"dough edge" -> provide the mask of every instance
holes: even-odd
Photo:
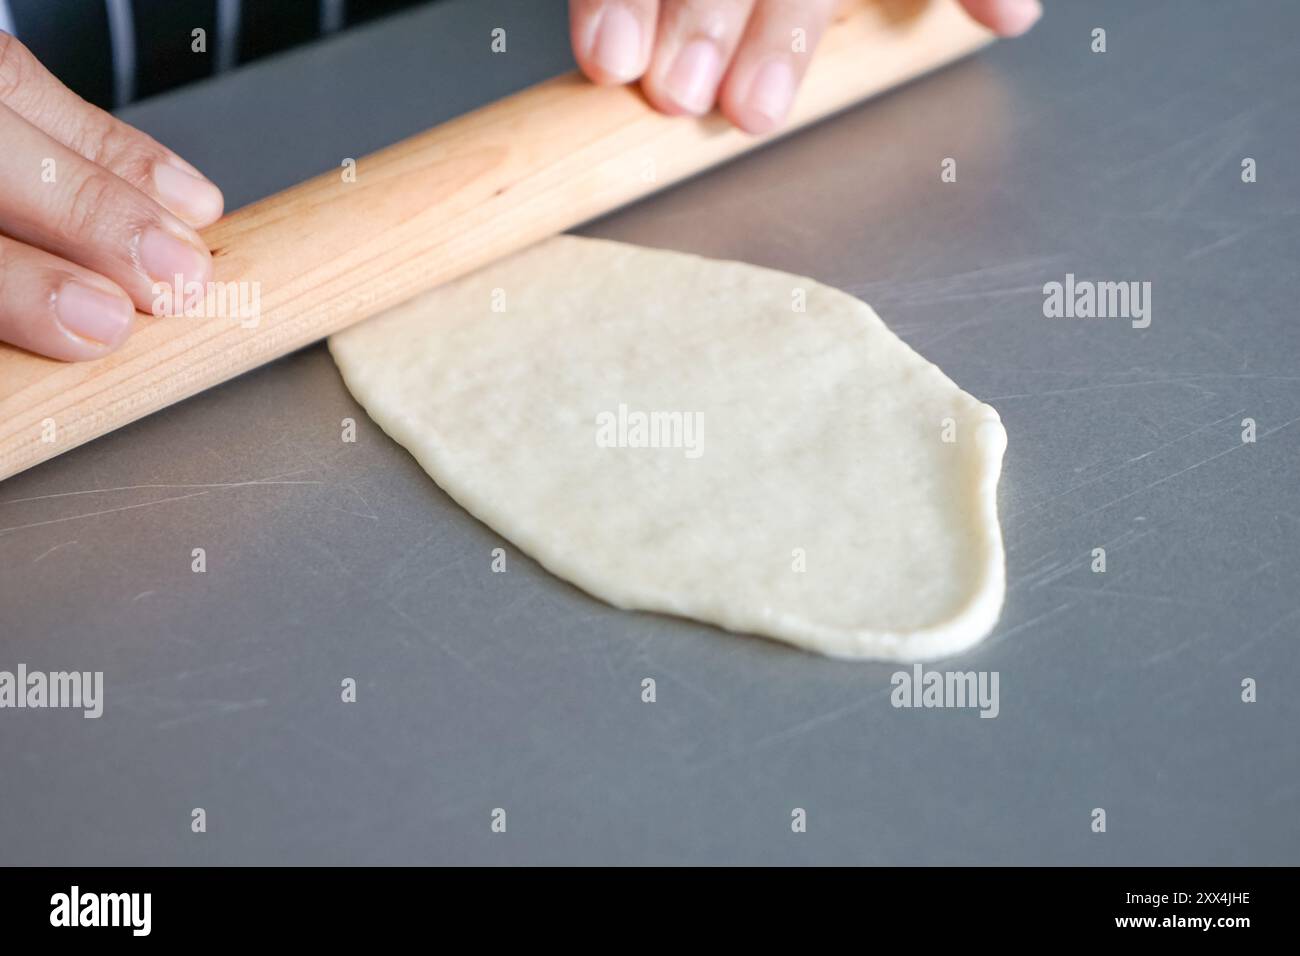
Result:
[[[480,496],[468,481],[459,481],[454,467],[443,467],[444,446],[438,433],[416,434],[416,424],[398,412],[367,405],[356,385],[361,372],[350,373],[348,359],[336,342],[347,330],[329,337],[327,346],[351,395],[381,429],[412,456],[429,477],[464,510],[553,574],[606,603],[623,610],[667,614],[739,634],[759,636],[840,660],[914,663],[957,655],[982,641],[995,627],[1005,599],[1005,553],[997,511],[997,491],[1008,437],[995,408],[977,400],[979,419],[975,429],[979,474],[975,523],[981,534],[977,547],[982,561],[972,593],[959,610],[947,618],[921,628],[902,632],[821,625],[792,613],[730,613],[719,607],[703,608],[648,589],[639,581],[623,589],[600,579],[515,524],[509,515],[499,512],[487,496]],[[750,268],[817,285],[865,306],[890,335],[896,336],[865,301],[810,277],[743,263]],[[968,395],[937,366],[899,339],[902,345],[917,355],[962,394]],[[708,258],[673,250],[652,248],[656,252],[693,259]],[[586,243],[604,243],[608,240],[564,236]]]

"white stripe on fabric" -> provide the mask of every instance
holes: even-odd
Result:
[[[327,34],[339,31],[344,25],[346,0],[321,0],[320,9],[320,29],[322,34]]]
[[[13,19],[6,0],[0,0],[0,30],[16,36],[16,31]]]
[[[217,11],[217,27],[216,72],[223,72],[232,69],[237,62],[241,21],[241,0],[218,0]]]
[[[133,101],[135,94],[136,53],[132,11],[130,0],[105,0],[107,9],[114,75],[114,102],[117,107]]]

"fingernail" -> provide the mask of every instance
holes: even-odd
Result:
[[[76,336],[109,346],[117,346],[129,332],[134,314],[134,305],[124,296],[104,292],[76,280],[69,280],[57,291],[56,312],[60,325]]]
[[[192,224],[207,224],[219,218],[223,207],[223,196],[216,186],[177,167],[166,163],[157,163],[154,168],[154,181],[159,196],[166,207]]]
[[[716,44],[706,39],[695,39],[681,49],[664,79],[665,88],[670,97],[682,108],[695,113],[705,113],[712,107],[722,70],[722,59]]]
[[[1028,31],[1040,18],[1043,12],[1040,0],[1003,0],[1002,19],[1001,23],[1003,36],[1018,36]]]
[[[606,74],[620,81],[627,81],[635,78],[639,70],[641,55],[641,30],[638,20],[625,8],[616,5],[605,10],[600,18],[592,49],[592,58]]]
[[[209,257],[189,242],[181,239],[160,227],[151,227],[139,238],[139,263],[154,282],[172,286],[179,280],[182,286],[192,282],[205,283],[211,269]],[[184,303],[180,303],[175,311],[179,311]]]
[[[768,62],[761,67],[754,80],[748,98],[748,108],[776,126],[784,119],[792,103],[795,90],[795,81],[793,72],[788,62],[783,59],[775,59]]]
[[[194,176],[203,178],[203,174],[194,166],[175,153],[167,151],[166,155],[167,161],[176,167]]]

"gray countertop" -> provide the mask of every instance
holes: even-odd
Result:
[[[892,664],[841,664],[689,622],[614,610],[555,579],[515,552],[507,575],[489,572],[497,536],[456,507],[348,396],[323,346],[309,348],[0,484],[0,669],[104,671],[103,718],[56,710],[0,710],[0,861],[7,863],[651,863],[1300,863],[1297,637],[1300,633],[1300,326],[1296,303],[1300,227],[1298,5],[1291,2],[1049,4],[1037,30],[585,228],[585,233],[803,272],[864,298],[915,348],[1000,411],[1011,439],[999,499],[1008,552],[1009,598],[995,634],[971,653],[929,667],[999,672],[1000,716],[890,706]],[[562,2],[442,3],[133,107],[124,114],[208,171],[237,206],[569,67]],[[1152,282],[1152,324],[1044,318],[1042,285],[1065,277]],[[489,54],[488,31],[506,25],[510,53]],[[1106,28],[1108,53],[1089,51],[1091,28]],[[957,183],[938,181],[943,157],[957,159]],[[339,441],[343,418],[358,420],[358,442]],[[207,811],[207,833],[190,832],[194,807]],[[657,680],[657,703],[641,702],[644,677]],[[807,833],[791,832],[794,807],[807,810]],[[1093,548],[1107,550],[1106,573],[1090,570]],[[1257,161],[1258,182],[1242,183],[1244,157]],[[506,833],[489,829],[496,807],[508,811]],[[1093,808],[1106,809],[1106,833],[1091,832]],[[1258,701],[1242,702],[1243,679],[1257,680]],[[191,550],[202,547],[208,570],[192,573]],[[1256,420],[1257,441],[1242,442],[1242,419]],[[357,680],[357,702],[340,701],[347,677]]]

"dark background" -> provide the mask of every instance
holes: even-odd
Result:
[[[121,104],[116,102],[109,14],[104,0],[7,0],[16,34],[54,74],[77,93],[105,109]],[[136,53],[135,100],[215,75],[220,70],[218,12],[219,0],[126,0],[132,14],[130,38]],[[323,36],[327,0],[235,0],[228,7],[237,11],[238,29],[231,35],[235,45],[228,62],[238,66]],[[439,0],[337,0],[341,30],[414,6]],[[203,28],[209,40],[206,51],[194,51],[191,31]]]

